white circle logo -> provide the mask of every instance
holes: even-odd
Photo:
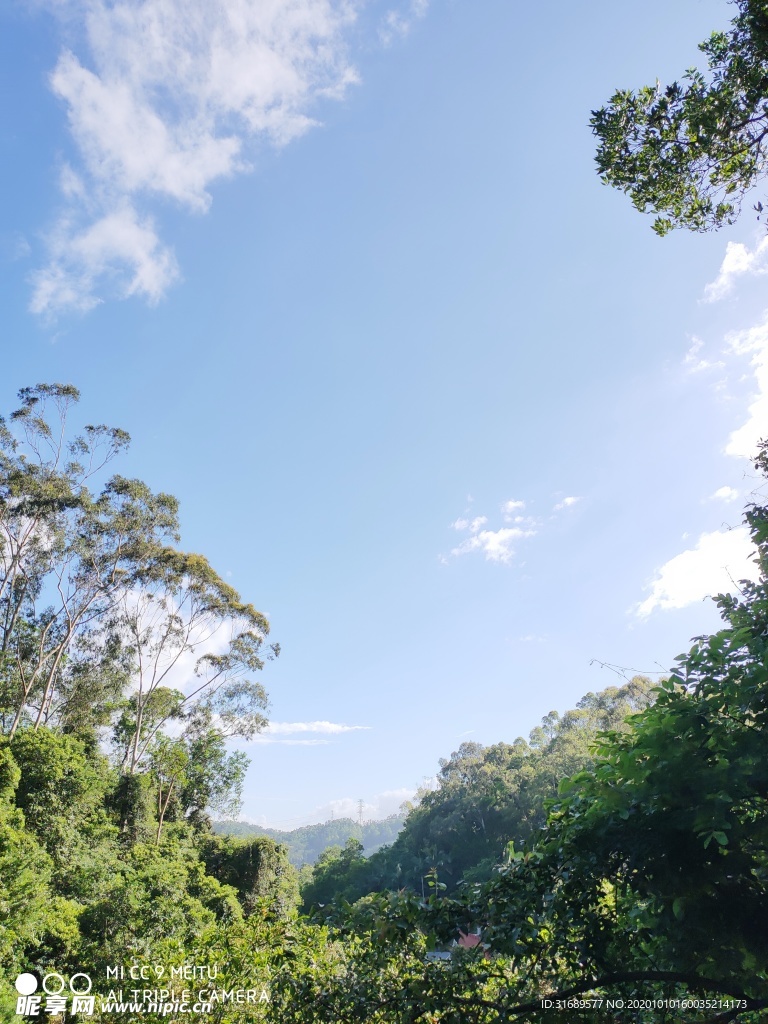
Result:
[[[19,994],[25,996],[33,994],[37,990],[38,984],[37,978],[32,973],[22,973],[16,978],[15,987]]]
[[[83,973],[75,973],[70,980],[70,990],[77,995],[84,995],[90,992],[92,986],[92,982],[89,976]],[[88,987],[79,988],[75,988],[74,981],[80,978],[84,979]]]
[[[59,973],[53,972],[46,975],[43,980],[43,988],[46,993],[50,995],[58,995],[64,990],[66,983],[63,977]],[[58,988],[49,988],[48,986],[50,979],[57,979],[60,983]]]

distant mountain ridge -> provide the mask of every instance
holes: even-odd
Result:
[[[217,833],[230,835],[242,838],[257,836],[267,836],[287,847],[290,862],[298,868],[305,864],[313,864],[326,849],[334,845],[343,846],[350,837],[362,842],[366,857],[394,841],[404,824],[404,815],[396,814],[381,820],[365,821],[362,825],[350,818],[341,818],[305,826],[289,831],[282,831],[263,827],[247,822],[227,820],[213,822],[213,830]]]

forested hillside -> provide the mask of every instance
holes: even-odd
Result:
[[[552,710],[526,740],[519,737],[512,743],[501,742],[488,747],[472,742],[463,743],[448,759],[441,760],[436,789],[423,791],[394,842],[367,859],[357,839],[351,836],[343,849],[339,845],[329,849],[319,858],[312,875],[301,887],[306,910],[327,907],[340,899],[352,901],[372,891],[409,889],[423,895],[437,881],[451,892],[463,883],[487,881],[505,858],[508,844],[528,840],[546,823],[545,803],[557,795],[559,782],[592,764],[594,743],[600,731],[626,731],[628,717],[647,706],[653,700],[653,684],[648,678],[637,676],[623,686],[587,694],[574,709],[561,715]]]
[[[248,822],[220,820],[213,823],[213,829],[218,834],[244,838],[263,835],[286,847],[290,863],[299,868],[307,864],[313,864],[329,847],[343,845],[351,838],[360,844],[365,856],[369,856],[384,846],[393,842],[405,820],[403,815],[392,815],[385,819],[365,821],[361,824],[350,818],[340,818],[287,831],[259,827]]]

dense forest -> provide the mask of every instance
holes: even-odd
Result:
[[[499,1021],[754,1023],[768,1018],[768,503],[768,442],[755,453],[756,486],[744,517],[755,547],[760,578],[716,599],[723,626],[693,643],[656,684],[639,675],[584,698],[570,712],[548,714],[527,740],[508,737],[488,747],[468,742],[440,763],[436,786],[419,794],[396,837],[367,857],[355,835],[329,848],[299,873],[274,837],[216,834],[211,821],[237,814],[247,760],[228,746],[230,736],[252,736],[265,726],[268,697],[258,678],[264,662],[280,654],[265,617],[223,580],[204,557],[180,548],[176,499],[109,471],[130,441],[124,430],[105,426],[71,427],[80,394],[70,385],[42,384],[20,391],[20,406],[0,423],[0,1019],[183,1020],[413,1024],[494,1024]],[[764,173],[768,83],[768,2],[739,0],[732,28],[703,43],[709,71],[688,73],[683,84],[619,93],[593,117],[601,176],[629,193],[638,209],[656,213],[659,234],[681,226],[703,231],[734,219],[741,197]]]

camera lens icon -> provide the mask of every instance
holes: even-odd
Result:
[[[15,988],[19,994],[25,996],[33,994],[38,989],[38,980],[33,974],[24,972],[16,977]]]

